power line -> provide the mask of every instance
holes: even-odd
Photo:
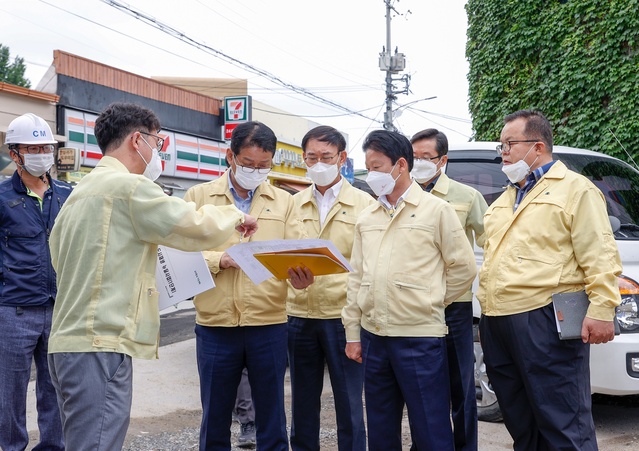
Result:
[[[253,106],[254,110],[265,112],[271,114],[285,116],[295,117],[299,117],[299,115],[280,111],[275,111],[271,110],[263,109]],[[309,115],[305,114],[304,117],[309,118],[331,118],[349,116],[351,113],[343,113],[345,114],[327,115]],[[364,112],[379,108],[376,105],[375,107],[367,108],[359,111],[360,114]]]
[[[248,64],[196,40],[151,16],[136,10],[122,3],[112,0],[100,0],[104,3],[122,11],[127,14],[143,22],[196,48],[212,55],[226,62],[262,77],[277,85],[281,86],[301,95],[350,114],[359,116],[371,121],[376,121],[376,120],[342,105],[318,95],[305,88],[294,85],[267,71]]]

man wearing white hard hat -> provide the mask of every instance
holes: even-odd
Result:
[[[64,444],[60,417],[55,390],[51,382],[47,359],[48,345],[52,315],[56,294],[56,275],[51,264],[48,242],[49,233],[60,209],[71,192],[70,184],[50,178],[49,171],[54,162],[55,141],[49,126],[43,119],[30,112],[13,120],[7,130],[5,145],[17,168],[11,178],[0,182],[0,342],[0,449],[7,451],[23,450],[28,446],[29,438],[26,426],[26,399],[32,361],[36,363],[36,392],[40,443],[33,449],[64,450]]]

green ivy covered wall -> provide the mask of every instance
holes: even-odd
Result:
[[[615,136],[639,164],[639,0],[468,0],[466,7],[469,27],[466,54],[469,61],[469,106],[476,140],[498,140],[505,115],[520,109],[537,109],[543,112],[553,124],[556,144],[598,150],[625,160],[629,159],[617,141]]]

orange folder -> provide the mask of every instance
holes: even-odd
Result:
[[[253,256],[261,263],[278,279],[285,279],[289,278],[288,269],[298,267],[308,268],[314,276],[343,273],[348,272],[348,269],[325,247],[316,248],[263,253],[257,253]]]

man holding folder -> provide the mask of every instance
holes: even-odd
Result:
[[[205,251],[204,255],[217,287],[195,297],[196,319],[196,348],[203,413],[200,435],[200,450],[230,450],[230,425],[238,387],[243,369],[247,368],[255,412],[256,440],[258,449],[288,450],[288,442],[284,402],[284,384],[287,356],[286,280],[271,278],[256,286],[225,250],[247,238],[237,233],[220,246]],[[298,218],[291,195],[267,182],[268,175],[272,168],[277,139],[272,130],[261,122],[241,123],[233,132],[230,147],[225,155],[230,169],[218,179],[192,187],[186,193],[184,199],[202,205],[233,205],[257,218],[259,229],[250,241],[301,238]],[[292,286],[302,289],[313,282],[311,271],[296,268],[289,270]]]
[[[287,303],[289,330],[288,342],[292,396],[291,446],[293,450],[319,450],[320,402],[326,363],[330,376],[335,402],[339,450],[366,450],[366,435],[363,417],[362,396],[363,374],[361,364],[347,358],[344,352],[346,340],[340,312],[346,301],[346,284],[348,273],[318,276],[313,285],[301,291],[290,286]],[[302,141],[303,156],[313,185],[294,196],[295,205],[302,223],[304,238],[320,238],[332,241],[346,258],[350,260],[355,222],[360,212],[375,201],[372,196],[354,187],[340,175],[340,168],[345,164],[347,156],[345,139],[339,131],[329,126],[318,126],[307,133]]]

